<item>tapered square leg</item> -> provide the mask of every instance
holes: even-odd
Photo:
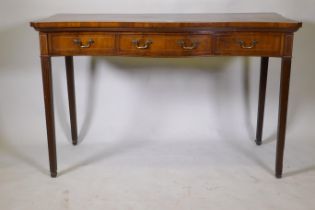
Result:
[[[290,78],[291,66],[291,57],[283,57],[282,59],[281,70],[280,89],[279,106],[278,127],[277,139],[276,158],[276,174],[275,174],[277,178],[282,178],[283,164],[284,149],[285,143],[286,125],[287,117],[287,109],[288,105],[289,89]]]
[[[70,119],[71,129],[72,139],[73,145],[77,145],[78,136],[77,133],[77,124],[76,109],[75,90],[74,70],[73,63],[73,57],[71,56],[66,56],[65,59],[66,68],[67,78],[68,97],[69,101],[69,105]]]
[[[267,77],[268,73],[268,69],[269,57],[262,57],[261,60],[260,75],[259,94],[258,109],[257,120],[256,139],[255,141],[257,145],[261,145],[262,141],[263,124],[264,120],[265,99],[266,91]]]
[[[46,122],[47,133],[48,145],[49,156],[50,168],[51,177],[56,177],[57,175],[57,162],[56,153],[55,132],[54,107],[53,100],[53,86],[52,81],[51,62],[51,58],[48,56],[41,56],[42,74],[44,97],[45,108]]]

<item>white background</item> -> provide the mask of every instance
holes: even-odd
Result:
[[[315,0],[272,0],[258,1],[241,0],[237,1],[227,0],[163,0],[67,1],[12,0],[1,2],[0,13],[0,203],[1,209],[41,209],[48,206],[52,209],[78,209],[88,207],[95,209],[106,207],[110,209],[209,209],[215,204],[220,209],[240,208],[245,209],[298,209],[310,209],[314,202],[310,196],[314,192],[315,158],[314,128],[315,86],[314,56],[315,44]],[[210,57],[182,59],[100,57],[75,57],[75,70],[79,135],[80,144],[76,147],[71,146],[64,62],[63,58],[53,58],[53,66],[57,144],[60,176],[54,180],[49,178],[43,98],[39,55],[38,34],[29,26],[29,22],[58,13],[215,13],[220,12],[277,12],[289,18],[303,21],[303,27],[295,35],[292,67],[286,149],[284,167],[285,178],[281,180],[273,179],[274,167],[280,68],[280,59],[270,58],[263,144],[260,148],[254,145],[259,79],[259,58],[229,57]],[[266,199],[263,203],[256,193],[263,193]],[[221,201],[228,196],[230,201]],[[51,195],[54,200],[46,199]]]

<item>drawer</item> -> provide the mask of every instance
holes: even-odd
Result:
[[[53,33],[49,35],[49,50],[51,54],[56,55],[109,55],[114,54],[115,50],[115,33],[105,33],[107,34],[95,32],[93,33]]]
[[[254,55],[265,56],[263,55],[270,56],[281,56],[283,38],[283,34],[279,33],[257,32],[232,32],[228,33],[217,34],[215,37],[215,51],[214,49],[216,55],[246,55],[250,56],[251,55],[256,56]]]
[[[142,33],[138,34],[134,34],[124,33],[119,35],[119,54],[124,55],[147,56],[183,56],[206,55],[211,54],[211,35],[207,34],[196,35],[192,34],[144,34]]]

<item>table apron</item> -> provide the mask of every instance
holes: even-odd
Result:
[[[169,33],[161,32],[102,32],[91,32],[58,32],[40,33],[41,51],[41,55],[58,56],[129,56],[152,57],[175,57],[198,56],[254,56],[277,57],[291,56],[292,53],[293,33],[274,32],[240,31],[212,32],[213,31],[191,32],[175,32]]]

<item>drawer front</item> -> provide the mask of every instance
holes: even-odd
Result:
[[[283,34],[279,33],[269,33],[265,32],[261,33],[257,32],[234,32],[230,33],[226,33],[218,34],[215,37],[215,51],[214,49],[216,55],[246,55],[250,56],[251,55],[256,56],[254,55],[265,56],[263,55],[270,56],[281,56],[282,52],[283,38]]]
[[[198,35],[186,34],[126,34],[120,34],[119,39],[119,47],[118,52],[122,55],[148,56],[183,56],[206,55],[211,55],[211,35],[207,34]]]
[[[49,35],[49,50],[51,54],[56,55],[110,55],[114,54],[115,50],[115,33],[105,33],[107,34],[99,33],[54,33]]]

